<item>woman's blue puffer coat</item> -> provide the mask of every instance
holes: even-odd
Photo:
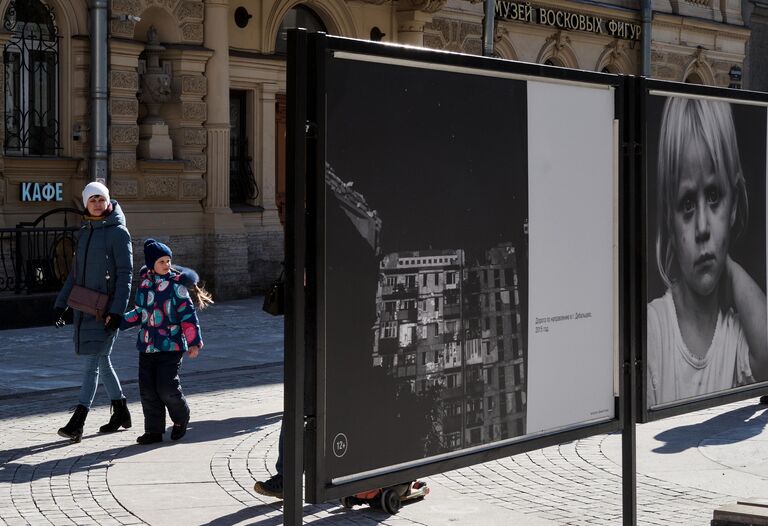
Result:
[[[133,263],[131,239],[122,210],[116,200],[111,200],[113,211],[102,218],[84,220],[80,230],[76,251],[75,266],[70,273],[56,299],[55,306],[62,309],[66,307],[71,288],[76,283],[90,289],[108,294],[111,298],[106,308],[108,312],[120,315],[126,310],[130,295]],[[78,311],[74,311],[74,341],[76,353],[86,355],[105,354],[110,351],[118,332],[106,329],[104,321]]]

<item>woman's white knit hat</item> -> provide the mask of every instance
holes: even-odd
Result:
[[[108,203],[110,200],[110,196],[108,188],[103,184],[99,182],[91,182],[87,185],[86,185],[82,193],[83,206],[87,208],[87,204],[88,200],[91,196],[97,195],[104,196]]]

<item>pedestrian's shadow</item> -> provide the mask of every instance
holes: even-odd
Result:
[[[231,514],[219,517],[200,526],[232,526],[242,524],[250,526],[278,526],[283,524],[282,502],[278,501],[273,504],[262,504],[239,510]],[[382,523],[393,516],[380,510],[374,510],[366,506],[353,510],[329,503],[305,505],[303,509],[304,517],[320,512],[325,512],[332,515],[311,521],[313,525],[340,524],[340,518],[356,521],[363,521],[367,524]]]
[[[658,434],[653,438],[665,444],[654,449],[654,453],[677,453],[706,444],[702,444],[702,440],[717,437],[731,443],[746,440],[760,434],[768,423],[768,412],[766,406],[759,404],[754,404],[717,415],[710,419],[700,423],[672,428]]]
[[[166,433],[166,441],[148,446],[131,443],[100,451],[87,451],[67,457],[50,459],[43,462],[27,464],[22,461],[26,456],[71,445],[70,441],[66,440],[0,452],[0,459],[5,460],[0,466],[0,480],[14,484],[19,483],[27,483],[50,477],[52,472],[60,472],[63,466],[68,466],[67,473],[74,473],[97,469],[106,469],[110,462],[118,458],[129,458],[157,448],[172,447],[186,443],[198,443],[234,437],[255,432],[280,421],[283,412],[277,412],[251,417],[237,417],[221,420],[190,421],[188,434],[178,442],[171,442],[167,440],[168,433]],[[98,440],[102,435],[96,434],[84,436],[83,440]],[[133,438],[136,433],[129,433]]]

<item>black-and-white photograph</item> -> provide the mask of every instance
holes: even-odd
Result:
[[[522,81],[347,60],[330,60],[327,72],[327,152],[325,220],[325,322],[328,470],[331,479],[387,465],[399,464],[524,435],[526,431],[527,248],[528,188],[526,130],[526,83]],[[332,450],[335,436],[344,435],[344,451]],[[467,100],[482,92],[470,105]]]
[[[768,336],[766,332],[766,107],[706,98],[652,95],[648,97],[647,158],[648,207],[647,212],[647,337],[646,356],[647,408],[653,408],[717,393],[725,393],[737,387],[768,380]]]

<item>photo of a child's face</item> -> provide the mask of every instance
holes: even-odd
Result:
[[[652,235],[648,239],[645,365],[645,394],[648,408],[658,408],[698,398],[706,398],[754,383],[768,381],[768,303],[766,299],[766,151],[768,140],[768,118],[766,107],[682,93],[668,96],[650,96],[647,116],[647,226]]]
[[[680,177],[672,216],[673,244],[679,269],[680,284],[699,296],[708,296],[716,291],[724,271],[730,243],[730,230],[735,217],[734,194],[725,176],[717,173],[714,165],[709,159],[702,139],[692,138],[683,145]]]

